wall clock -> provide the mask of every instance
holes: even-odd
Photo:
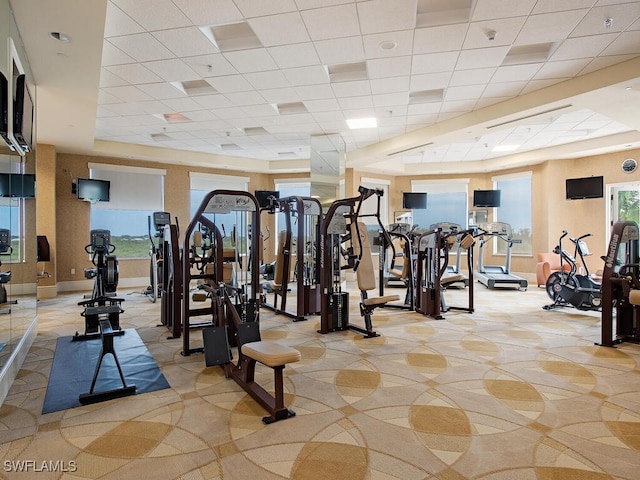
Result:
[[[632,158],[628,158],[623,161],[621,165],[623,172],[628,173],[632,173],[636,171],[638,165],[636,160]]]

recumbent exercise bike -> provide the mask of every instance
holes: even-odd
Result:
[[[561,270],[550,275],[546,282],[546,290],[553,303],[543,307],[546,311],[554,308],[572,306],[579,310],[600,310],[602,301],[601,284],[596,282],[592,279],[584,257],[590,255],[588,248],[583,239],[593,235],[589,233],[576,238],[569,238],[575,246],[575,252],[573,256],[562,247],[562,239],[568,235],[568,231],[563,231],[558,243],[553,252],[560,255]],[[578,273],[578,256],[585,271],[584,275]],[[565,261],[570,267],[569,271],[564,270]]]

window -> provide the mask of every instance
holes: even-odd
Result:
[[[511,227],[513,239],[522,241],[513,245],[511,250],[512,254],[532,255],[532,215],[531,192],[531,171],[513,175],[493,177],[494,188],[501,191],[500,207],[496,207],[495,221],[508,223]],[[496,253],[506,253],[506,242],[499,241],[495,245]]]
[[[468,179],[462,179],[458,180],[426,181],[412,181],[412,192],[427,192],[427,209],[413,210],[413,224],[418,225],[417,231],[427,231],[433,224],[445,222],[458,224],[462,228],[466,228],[467,223]]]
[[[111,231],[111,243],[116,247],[115,254],[119,258],[145,258],[149,256],[148,218],[155,211],[163,211],[164,207],[163,199],[165,195],[163,191],[165,170],[157,169],[98,164],[89,164],[91,179],[108,180],[110,183],[110,202],[98,202],[91,205],[91,229],[105,229]]]
[[[2,255],[0,260],[4,262],[24,261],[24,233],[25,199],[13,197],[0,197],[0,227],[4,229],[9,229],[11,235],[10,242],[12,251]],[[22,173],[22,164],[18,162],[9,162],[0,162],[0,172],[5,173],[18,174]]]

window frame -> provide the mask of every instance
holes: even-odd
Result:
[[[529,251],[525,252],[515,252],[512,246],[511,255],[525,257],[533,255],[533,201],[532,197],[533,193],[533,171],[523,171],[509,174],[491,176],[492,184],[494,189],[499,189],[499,182],[529,178],[528,212],[529,222],[528,228],[530,233]],[[493,218],[498,222],[502,221],[499,216],[499,212],[505,200],[504,194],[501,189],[501,207],[493,207]],[[494,238],[493,251],[493,255],[506,255],[506,252],[498,252],[498,243]],[[517,239],[517,235],[513,231],[513,225],[509,222],[504,222],[509,224],[512,228],[512,238]],[[524,196],[520,195],[517,200],[521,201]]]

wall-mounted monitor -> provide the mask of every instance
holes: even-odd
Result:
[[[0,197],[7,197],[30,198],[35,197],[35,174],[16,174],[0,173]]]
[[[17,76],[13,116],[14,116],[13,133],[14,138],[18,144],[18,147],[25,153],[31,150],[32,144],[34,109],[33,101],[26,82],[26,76],[23,74]]]
[[[95,202],[99,201],[108,202],[110,198],[110,182],[105,180],[89,179],[78,178],[76,182],[75,191],[78,199],[86,201]]]
[[[8,124],[9,126],[8,117],[8,83],[6,77],[0,71],[0,135],[9,146],[13,145],[8,136]]]
[[[473,203],[473,207],[500,207],[500,190],[474,190]]]
[[[258,203],[261,208],[269,207],[270,203],[269,198],[273,197],[278,200],[280,192],[276,191],[256,190],[255,192],[255,196]]]
[[[594,176],[592,177],[566,179],[566,199],[574,200],[575,199],[600,198],[604,197],[604,184],[602,176]]]
[[[427,209],[427,193],[423,192],[403,192],[403,209],[411,210],[416,209]]]

